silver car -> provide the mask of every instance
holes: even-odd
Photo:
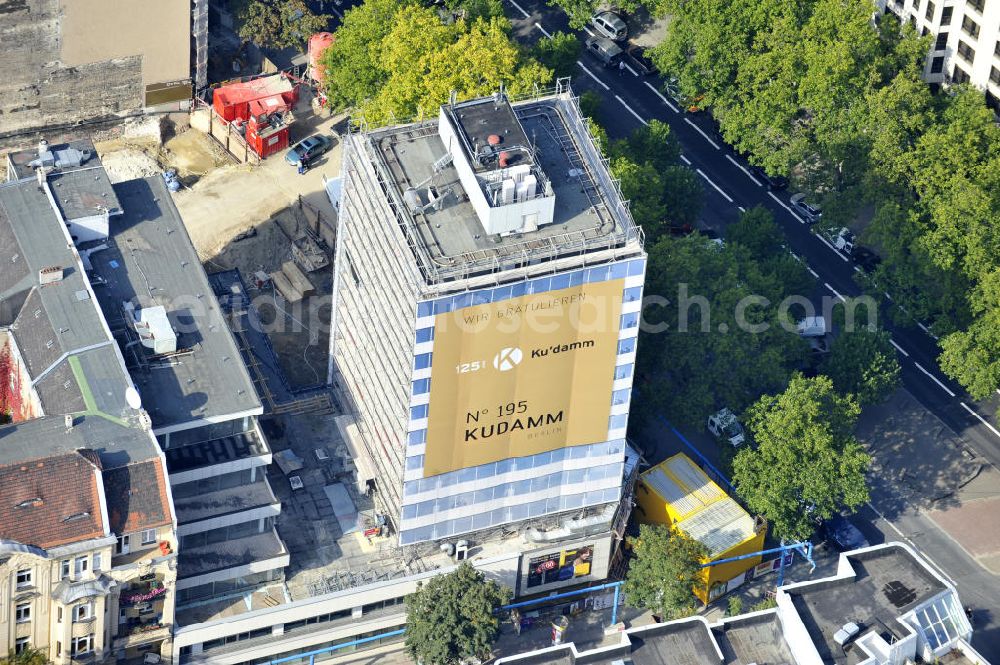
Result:
[[[621,17],[614,13],[609,11],[604,11],[592,16],[591,23],[599,34],[609,39],[616,41],[621,41],[627,38],[628,30],[626,23]]]
[[[790,197],[789,203],[792,209],[800,215],[801,215],[805,222],[809,224],[814,224],[820,220],[822,216],[822,212],[819,206],[810,203],[806,201],[806,195],[803,193],[796,193]]]

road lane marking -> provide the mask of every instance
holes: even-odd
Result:
[[[807,266],[807,269],[812,276],[817,279],[819,279],[819,276],[811,267]]]
[[[592,78],[606,90],[610,90],[609,86],[602,81],[581,62],[577,60],[577,63],[585,73],[589,75]]]
[[[940,339],[939,338],[931,332],[927,326],[920,322],[916,323],[920,329],[921,328],[923,331],[936,340]]]
[[[691,126],[700,134],[717,150],[721,149],[719,145],[714,141],[695,123],[689,118],[685,118],[685,122]]]
[[[742,206],[737,206],[740,211],[745,213],[746,211],[746,209]]]
[[[592,37],[596,36],[595,35],[588,27],[584,26],[583,29],[586,32]]]
[[[674,113],[679,113],[679,109],[670,101],[654,86],[647,81],[644,81],[645,85],[665,103]]]
[[[772,192],[769,191],[768,194],[772,199],[784,208],[796,219],[802,224],[805,224],[804,220],[800,217],[784,202],[777,196]]]
[[[639,74],[632,67],[627,64],[625,64],[625,68],[633,74],[634,76],[639,77]]]
[[[824,282],[824,285],[839,299],[843,302],[846,302],[846,299],[833,288],[828,282]]]
[[[1000,438],[1000,431],[987,421],[975,411],[969,407],[966,403],[960,402],[961,406],[967,410],[971,414],[979,420],[996,435]]]
[[[927,370],[918,362],[914,361],[915,366],[922,372],[930,378],[942,389],[952,397],[956,396],[954,392],[951,390],[944,384],[933,374]]]
[[[920,551],[921,555],[935,568],[937,573],[950,582],[953,586],[957,586],[954,580],[948,575],[944,571],[939,565],[928,556],[911,540],[898,528],[889,520],[869,501],[865,504],[901,538],[912,547],[916,550]]]
[[[644,119],[623,100],[620,96],[616,94],[615,97],[632,115],[647,127],[649,123]]]
[[[763,185],[753,174],[730,155],[726,153],[726,158],[733,164],[747,175],[747,177],[760,187],[763,187]]]
[[[715,183],[700,169],[696,169],[698,174],[699,174],[729,202],[732,203],[734,202],[732,198],[722,189]]]
[[[685,155],[681,154],[680,157],[683,162],[687,165],[690,166],[691,162]]]
[[[853,265],[853,270],[860,273],[861,272],[861,268],[859,266],[855,265],[854,267]]]
[[[530,14],[523,9],[519,4],[513,0],[509,0],[512,5],[521,12],[525,19],[530,18]]]
[[[909,357],[910,354],[897,344],[894,340],[890,338],[890,342],[895,349],[906,357]]]
[[[534,24],[536,28],[538,28],[547,38],[551,39],[552,35],[547,31],[545,29],[540,23],[536,22]]]
[[[890,301],[894,300],[888,292],[884,292],[885,297]]]

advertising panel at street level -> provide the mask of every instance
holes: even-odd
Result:
[[[609,280],[463,308],[436,315],[424,471],[426,477],[514,457],[522,457],[565,447],[601,442],[607,438],[624,280]]]

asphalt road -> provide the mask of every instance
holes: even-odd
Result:
[[[658,76],[641,77],[628,70],[607,69],[583,51],[572,83],[576,94],[590,89],[602,96],[599,119],[611,138],[624,138],[636,128],[654,118],[668,123],[683,148],[682,161],[702,177],[707,192],[702,218],[705,225],[720,231],[737,219],[740,211],[760,204],[771,210],[788,237],[790,250],[804,263],[828,296],[840,299],[863,295],[855,280],[856,266],[819,236],[788,207],[789,192],[770,192],[750,171],[749,166],[713,133],[709,124],[702,118],[684,112],[659,90],[663,82]],[[963,601],[976,608],[974,646],[991,660],[1000,660],[1000,580],[979,566],[960,546],[917,511],[882,516],[877,507],[888,500],[893,488],[875,488],[871,504],[853,518],[872,543],[896,540],[908,541],[923,552],[931,552],[933,564],[957,584]],[[1000,430],[995,417],[1000,402],[997,398],[976,402],[939,370],[936,359],[939,353],[935,338],[923,326],[909,327],[894,325],[883,317],[881,324],[890,332],[901,363],[903,385],[918,401],[954,431],[962,435],[977,455],[1000,469]],[[527,45],[558,31],[571,32],[565,14],[541,0],[505,0],[516,38]],[[582,41],[588,36],[586,31],[575,31]]]

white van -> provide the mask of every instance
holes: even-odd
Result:
[[[627,26],[623,19],[615,13],[608,11],[604,11],[592,16],[591,23],[596,29],[598,33],[607,38],[616,41],[621,41],[627,38],[628,31]]]

